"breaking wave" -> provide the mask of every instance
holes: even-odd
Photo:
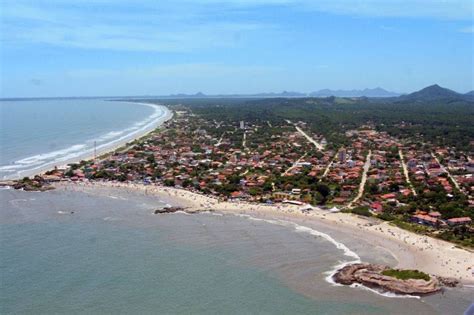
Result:
[[[20,159],[9,165],[1,165],[0,169],[3,179],[12,179],[19,178],[30,175],[36,171],[38,172],[48,167],[58,166],[77,161],[81,159],[90,158],[94,155],[94,144],[96,145],[95,149],[100,153],[131,140],[144,133],[151,130],[169,117],[170,113],[165,107],[158,105],[143,103],[132,103],[153,108],[154,112],[144,120],[134,123],[132,126],[120,131],[112,131],[105,134],[94,139],[89,139],[83,143],[71,145],[70,147],[45,153],[35,155]]]
[[[246,218],[253,221],[259,221],[282,226],[293,227],[296,232],[305,233],[321,238],[333,244],[337,249],[342,250],[345,256],[353,258],[352,260],[344,261],[340,262],[330,270],[324,273],[326,276],[325,281],[335,286],[343,286],[334,281],[333,277],[337,271],[347,265],[361,262],[360,256],[356,253],[348,248],[345,244],[336,240],[328,234],[320,231],[285,220],[275,219],[266,219],[256,218],[246,214],[233,214],[236,216]],[[363,289],[384,297],[393,298],[413,298],[418,299],[421,297],[409,295],[404,295],[387,292],[383,292],[358,284],[353,284],[349,287]]]

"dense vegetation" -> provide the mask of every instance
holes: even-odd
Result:
[[[417,270],[404,270],[392,269],[388,269],[384,271],[383,270],[382,274],[388,276],[403,280],[414,279],[421,279],[426,281],[430,281],[430,276],[427,274]]]
[[[395,136],[402,138],[418,138],[423,141],[441,145],[453,146],[462,151],[468,151],[473,149],[471,141],[474,137],[474,103],[467,100],[449,99],[425,101],[407,100],[401,99],[397,101],[361,98],[357,99],[327,97],[329,98],[283,98],[261,99],[189,99],[160,101],[165,104],[190,106],[194,112],[208,119],[235,121],[240,120],[262,122],[268,121],[274,125],[286,119],[294,121],[301,120],[307,122],[312,131],[322,134],[328,139],[329,144],[339,146],[347,143],[348,139],[342,135],[344,131],[356,128],[368,123],[373,124],[379,131],[386,131]]]
[[[274,136],[293,128],[286,120],[293,122],[303,121],[312,132],[324,135],[328,142],[328,149],[351,145],[352,139],[345,135],[345,131],[357,129],[367,125],[379,131],[385,131],[401,140],[407,146],[416,146],[419,151],[426,153],[430,160],[434,144],[448,149],[455,148],[449,151],[453,158],[469,157],[474,150],[474,104],[473,100],[447,97],[423,99],[409,98],[374,99],[360,98],[343,98],[330,97],[320,98],[222,99],[218,98],[200,99],[178,99],[156,100],[157,103],[163,103],[176,110],[189,109],[210,124],[197,126],[215,138],[226,137],[232,147],[242,149],[243,132],[238,126],[238,122],[242,120],[247,124],[261,126],[248,135],[248,146],[255,150],[263,143],[271,143],[275,140]],[[452,227],[430,227],[410,222],[412,216],[418,211],[439,211],[443,220],[458,217],[471,217],[474,221],[474,215],[467,196],[457,189],[448,194],[440,184],[436,183],[427,184],[416,180],[409,174],[418,196],[408,195],[399,195],[396,202],[387,202],[378,217],[402,228],[454,242],[463,246],[474,247],[473,230],[466,226]],[[274,172],[266,181],[264,186],[249,190],[250,195],[255,196],[271,192],[272,183],[285,192],[297,187],[303,191],[302,200],[312,204],[332,206],[332,200],[340,195],[341,187],[316,177],[307,176],[310,169],[303,169],[301,173],[288,177],[283,176],[278,172]],[[383,188],[369,179],[365,191],[373,195],[399,191],[400,187],[396,182]],[[226,196],[238,190],[239,183],[242,178],[237,177],[224,185],[209,185],[207,189],[212,189]],[[400,159],[396,146],[386,149],[386,159],[389,164]],[[365,216],[373,216],[372,212],[366,204],[346,211]],[[303,155],[303,149],[292,148],[292,152],[285,152],[286,156],[293,153],[299,156]],[[255,174],[265,175],[256,167],[251,171]],[[309,150],[309,156],[316,156],[321,153]],[[352,182],[346,181],[345,185],[356,185],[357,181]],[[217,123],[224,122],[223,127],[216,128]],[[175,185],[171,180],[165,185]]]

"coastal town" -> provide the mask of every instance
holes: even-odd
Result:
[[[77,0],[7,0],[1,2],[0,105],[0,314],[276,314],[474,315],[474,0],[177,0]]]
[[[315,207],[332,212],[350,212],[364,216],[374,216],[411,231],[437,237],[469,247],[474,246],[472,218],[474,210],[474,158],[465,152],[456,152],[449,148],[419,143],[417,139],[398,139],[368,123],[345,133],[348,145],[337,147],[330,144],[323,135],[313,133],[304,121],[284,120],[278,124],[269,121],[243,120],[209,120],[193,112],[192,108],[184,106],[173,106],[174,118],[147,136],[113,152],[90,160],[55,168],[34,179],[25,179],[18,184],[19,188],[34,184],[58,181],[119,181],[179,188],[210,196],[225,201],[273,204],[286,203],[301,206],[302,211],[310,211]]]

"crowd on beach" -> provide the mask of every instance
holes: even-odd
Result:
[[[216,211],[220,213],[247,214],[258,217],[301,222],[305,224],[311,224],[312,220],[329,225],[331,228],[350,233],[355,237],[364,240],[370,238],[373,246],[379,246],[388,250],[398,261],[397,267],[417,269],[436,275],[459,279],[465,283],[474,284],[474,253],[457,247],[450,243],[422,235],[418,235],[388,224],[357,216],[340,213],[334,213],[315,207],[309,212],[301,212],[301,206],[288,204],[282,205],[256,204],[240,201],[222,201],[216,198],[177,188],[133,183],[107,182],[93,181],[95,182],[75,182],[57,183],[58,188],[87,192],[96,191],[101,188],[110,189],[157,196],[171,204],[184,207],[196,211]]]
[[[56,186],[66,189],[86,189],[90,187],[105,187],[161,196],[193,211],[215,211],[302,220],[326,222],[339,229],[355,232],[362,240],[371,237],[374,245],[388,248],[398,260],[401,267],[413,267],[439,275],[456,277],[465,281],[474,281],[473,271],[474,254],[469,250],[458,248],[451,243],[406,231],[385,221],[340,213],[333,213],[343,209],[366,208],[364,214],[389,217],[406,218],[405,214],[424,215],[420,208],[437,206],[428,197],[438,193],[450,203],[466,207],[459,211],[473,211],[472,182],[458,183],[459,175],[446,174],[450,168],[442,166],[443,160],[453,166],[454,158],[440,160],[437,155],[452,153],[438,150],[430,156],[418,156],[420,149],[415,145],[405,144],[384,132],[379,132],[371,125],[365,125],[358,129],[345,132],[352,145],[339,148],[328,148],[325,137],[304,131],[308,129],[305,123],[286,121],[279,125],[262,126],[260,122],[228,122],[208,121],[185,110],[175,111],[175,118],[165,123],[162,128],[144,138],[101,158],[83,161],[49,171],[39,177],[23,180],[23,186],[32,188],[41,187],[46,182],[56,182]],[[462,174],[468,166],[467,157],[457,164],[457,174]],[[462,231],[472,229],[471,221],[465,222]],[[443,177],[444,187],[437,187]],[[407,159],[402,155],[407,150]]]

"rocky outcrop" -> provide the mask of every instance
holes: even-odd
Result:
[[[0,181],[0,187],[12,187],[14,186],[16,182],[12,180],[7,180],[5,181]]]
[[[170,213],[174,213],[178,211],[184,211],[185,209],[186,208],[178,207],[163,207],[165,208],[156,209],[154,212],[154,214],[161,214]]]
[[[358,263],[346,266],[339,270],[333,277],[334,281],[341,284],[349,285],[354,283],[358,283],[368,287],[378,289],[386,292],[390,292],[399,294],[418,295],[423,295],[432,294],[440,291],[441,287],[440,282],[434,277],[427,281],[420,279],[412,279],[402,280],[394,277],[383,275],[382,272],[389,268],[382,265]]]
[[[154,212],[154,214],[159,214],[174,213],[180,211],[184,212],[188,214],[194,214],[198,212],[200,212],[200,210],[190,208],[178,207],[168,206],[170,207],[159,208],[161,209],[156,209]],[[206,210],[206,212],[212,212],[215,210]]]
[[[445,277],[437,277],[438,280],[441,285],[447,287],[456,287],[459,285],[459,281],[457,279]]]
[[[12,186],[14,189],[21,189],[25,191],[46,191],[54,189],[54,187],[52,186],[47,182],[40,176],[36,176],[32,179],[28,178],[25,178],[21,180],[15,182]]]

